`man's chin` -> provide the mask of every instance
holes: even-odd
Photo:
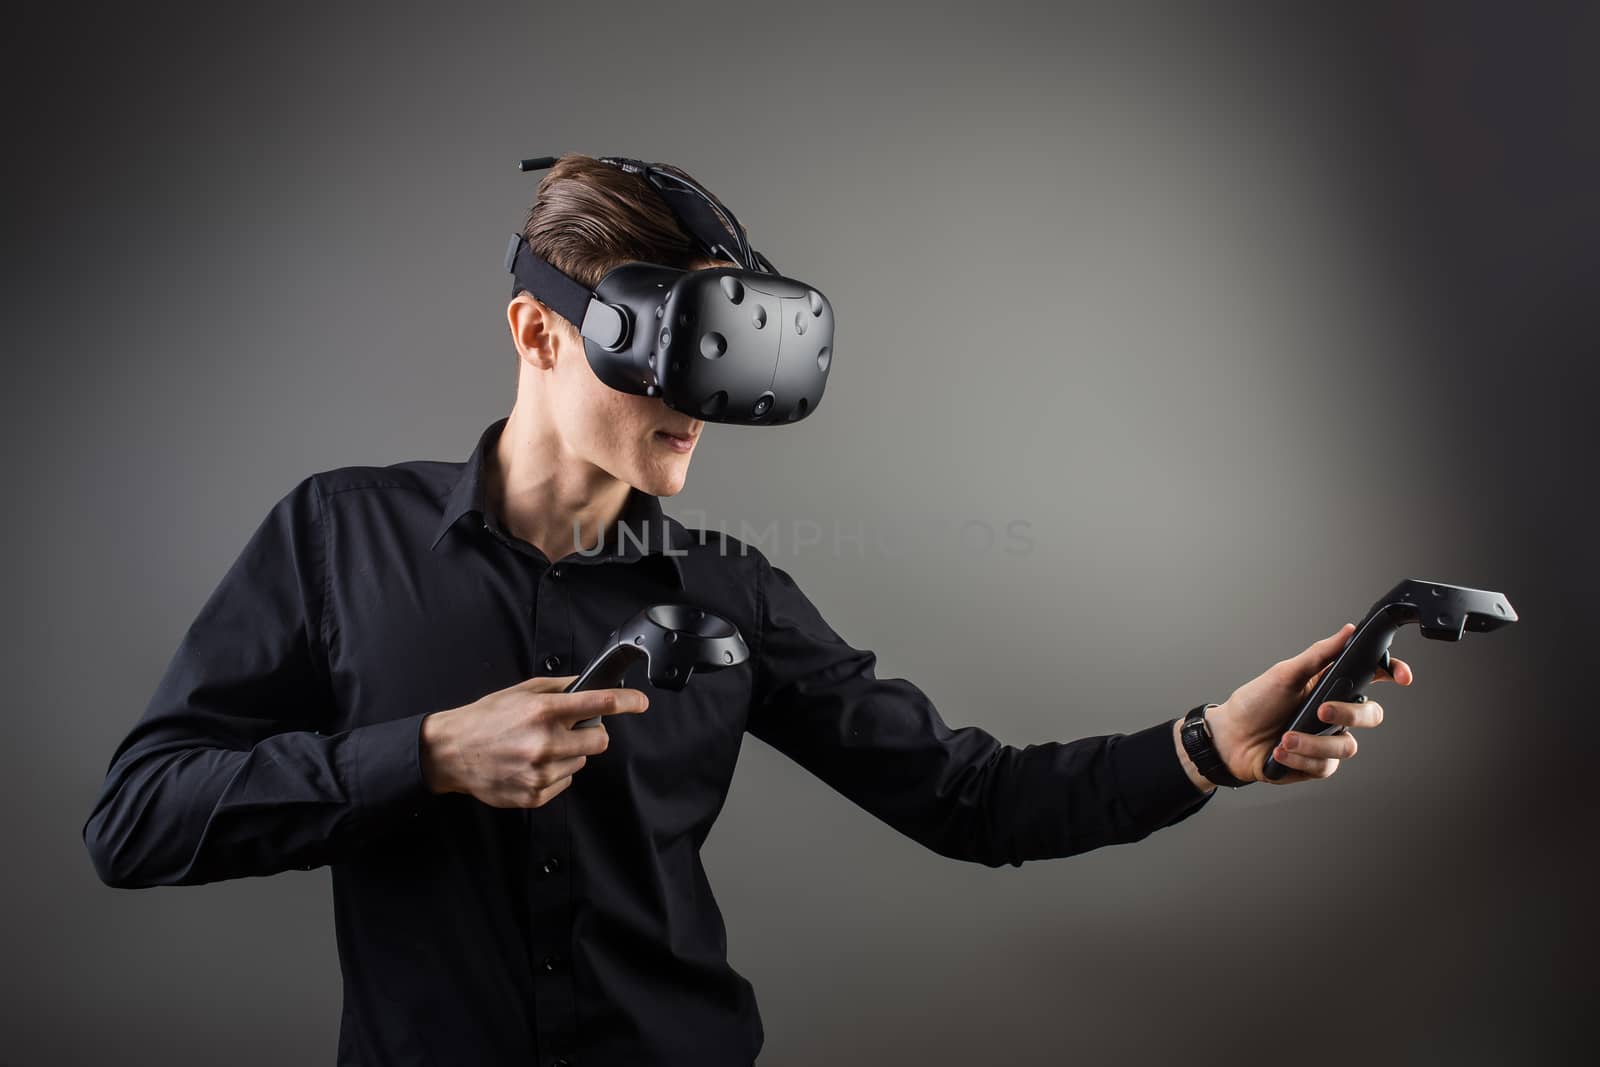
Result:
[[[678,477],[671,480],[657,489],[649,491],[654,495],[660,497],[671,497],[677,495],[683,488],[686,479],[683,477]]]
[[[676,495],[683,489],[686,479],[688,465],[687,462],[669,467],[656,467],[644,472],[642,477],[633,483],[642,491],[657,497],[670,497]]]

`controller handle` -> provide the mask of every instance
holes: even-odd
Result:
[[[1345,727],[1322,722],[1316,714],[1323,702],[1365,702],[1365,691],[1378,667],[1389,668],[1389,647],[1402,625],[1417,623],[1424,638],[1459,642],[1464,631],[1491,632],[1519,619],[1506,597],[1499,593],[1407,578],[1374,604],[1333,663],[1327,668],[1318,684],[1285,729],[1311,734],[1344,733]],[[1269,780],[1280,780],[1290,769],[1269,756],[1262,771]]]
[[[644,609],[610,634],[603,649],[564,692],[573,692],[621,686],[626,671],[638,660],[645,660],[647,678],[654,687],[681,691],[695,672],[712,672],[747,661],[750,652],[737,628],[729,620],[703,609],[681,604],[658,604]],[[573,724],[575,729],[598,726],[602,717],[596,716]]]

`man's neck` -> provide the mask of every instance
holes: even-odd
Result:
[[[581,549],[592,552],[601,539],[614,540],[614,527],[626,503],[631,487],[607,472],[569,454],[554,429],[515,407],[488,458],[484,472],[486,502],[508,532],[541,550],[552,562]]]

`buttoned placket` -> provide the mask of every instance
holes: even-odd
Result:
[[[535,1014],[540,1061],[558,1067],[571,1064],[571,1053],[576,1043],[576,996],[569,963],[572,953],[574,885],[567,797],[565,790],[540,807],[527,810],[531,833],[529,852],[528,901],[530,938],[529,953],[534,964]],[[559,673],[561,663],[573,655],[568,570],[559,562],[545,567],[538,584],[534,612],[535,651],[547,673]]]
[[[577,1067],[576,992],[571,971],[575,878],[565,790],[540,807],[522,811],[527,828],[526,895],[529,941],[526,947],[533,980],[534,1002],[531,1008],[539,1063],[553,1067]],[[562,562],[552,564],[531,545],[504,532],[491,518],[484,518],[482,526],[500,542],[524,556],[540,573],[529,609],[532,615],[533,655],[545,674],[559,674],[574,656],[569,586],[572,569]]]

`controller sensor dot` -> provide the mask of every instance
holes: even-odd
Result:
[[[795,327],[798,335],[803,335],[806,331],[807,323],[804,317],[804,312],[797,312],[795,318]]]
[[[727,391],[719,390],[707,396],[702,402],[700,406],[701,413],[709,417],[717,417],[722,413],[726,406],[728,399]]]
[[[758,304],[752,314],[752,322],[757,329],[763,328],[766,323],[767,317],[765,308]]]
[[[808,292],[808,298],[812,314],[817,317],[821,316],[823,308],[823,301],[820,294],[813,290]]]
[[[727,351],[727,342],[723,335],[714,331],[710,331],[703,335],[700,345],[700,351],[703,357],[710,359],[720,358]]]
[[[825,372],[828,370],[831,360],[831,346],[823,346],[820,350],[817,356],[817,361],[820,371]]]
[[[729,301],[736,305],[742,302],[744,294],[744,287],[736,278],[729,276],[723,276],[720,283],[722,290]]]

